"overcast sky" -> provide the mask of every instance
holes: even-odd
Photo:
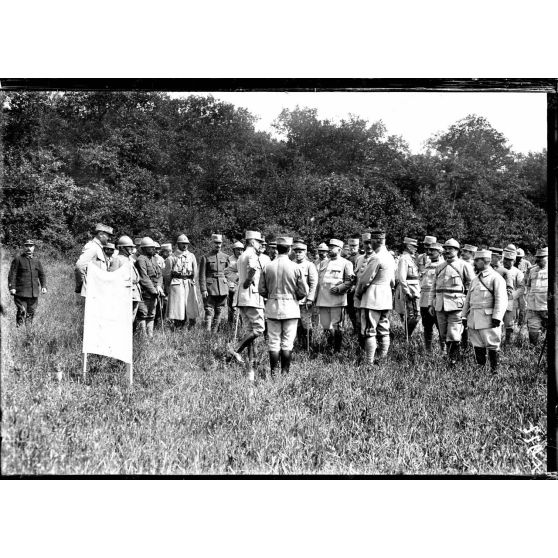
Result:
[[[426,140],[434,133],[445,130],[453,123],[471,113],[486,117],[493,127],[507,138],[513,150],[519,152],[539,151],[546,147],[546,94],[528,93],[371,93],[349,92],[291,93],[257,92],[227,93],[217,92],[211,94],[216,98],[247,108],[251,113],[259,117],[256,128],[272,132],[271,124],[284,107],[291,109],[297,106],[318,108],[319,118],[340,119],[351,113],[366,119],[371,122],[382,120],[387,128],[388,133],[402,136],[407,142],[412,152],[420,152]],[[188,94],[171,94],[175,96]]]

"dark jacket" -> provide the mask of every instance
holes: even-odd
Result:
[[[22,254],[13,259],[9,272],[8,281],[9,290],[16,289],[16,296],[32,298],[38,297],[40,292],[41,287],[46,289],[46,279],[42,264],[36,256],[29,258],[26,255]]]
[[[141,292],[144,299],[151,299],[157,297],[157,286],[162,286],[162,271],[154,257],[152,258],[142,254],[138,257],[135,265],[137,270],[138,270],[141,288]]]
[[[202,292],[207,291],[209,295],[216,296],[223,296],[228,294],[229,289],[226,277],[230,263],[229,256],[223,252],[220,251],[216,253],[210,253],[201,257],[199,269],[199,285]]]

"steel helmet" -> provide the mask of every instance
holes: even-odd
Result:
[[[176,243],[186,243],[190,244],[190,243],[187,236],[184,234],[180,234],[182,235],[179,235],[176,241]]]
[[[141,248],[154,247],[156,247],[156,243],[149,237],[144,237],[141,239],[140,246]]]
[[[118,239],[117,243],[117,247],[134,247],[135,245],[131,238],[127,236],[122,236]]]

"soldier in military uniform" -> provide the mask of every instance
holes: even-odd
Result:
[[[154,257],[156,261],[161,269],[164,269],[165,265],[165,259],[160,255],[161,245],[156,241],[154,241],[155,247],[155,253]]]
[[[132,301],[133,319],[137,318],[136,317],[139,305],[142,299],[139,283],[140,279],[139,273],[132,258],[132,256],[135,246],[131,238],[127,236],[122,236],[117,240],[118,253],[119,254],[112,259],[109,271],[111,272],[115,271],[124,265],[128,265],[130,272],[130,278],[129,276],[132,292]]]
[[[82,252],[75,265],[75,274],[76,286],[75,293],[81,293],[82,298],[86,296],[86,280],[87,266],[91,263],[108,272],[109,264],[106,254],[103,250],[104,247],[113,235],[113,229],[105,225],[98,223],[95,228],[95,235],[93,239],[86,243],[82,250]]]
[[[531,267],[531,263],[526,259],[524,250],[522,248],[518,248],[516,254],[516,261],[514,265],[523,273],[525,279],[527,278],[528,272]],[[517,322],[520,329],[526,322],[526,297],[524,291],[523,295],[518,298]]]
[[[46,276],[41,261],[34,255],[35,243],[31,240],[24,241],[24,252],[12,260],[8,276],[8,288],[16,306],[16,327],[23,325],[31,325],[38,305],[38,301],[39,293],[43,294],[47,294]]]
[[[269,242],[267,250],[267,254],[271,261],[273,261],[277,256],[277,244],[275,240]]]
[[[113,259],[115,251],[115,247],[114,243],[110,242],[107,242],[103,247],[103,251],[105,255],[107,268],[110,268],[111,263]]]
[[[418,300],[420,296],[420,290],[418,266],[415,261],[415,255],[418,247],[418,243],[416,239],[405,237],[404,242],[405,249],[398,262],[397,272],[398,284],[395,295],[395,309],[399,314],[406,332],[406,338],[409,340],[419,320]]]
[[[262,236],[262,241],[260,245],[260,247],[258,251],[259,255],[259,259],[262,266],[262,268],[266,266],[271,260],[271,259],[266,253],[267,247],[267,243],[265,237]]]
[[[548,289],[548,248],[543,248],[536,251],[536,264],[529,269],[525,282],[526,294],[527,320],[527,325],[530,343],[535,346],[538,341],[541,329],[547,327],[548,313],[547,303]]]
[[[308,350],[312,345],[313,330],[312,315],[312,308],[316,295],[318,279],[318,273],[315,265],[307,257],[307,245],[303,243],[299,242],[292,245],[295,256],[294,263],[301,269],[304,279],[308,286],[308,294],[303,299],[299,301],[300,313],[299,327],[297,329],[297,336],[301,346],[307,346]]]
[[[141,243],[142,237],[135,237],[134,240],[134,244],[135,248],[132,254],[133,261],[135,262],[141,253]]]
[[[390,331],[389,312],[393,306],[392,290],[395,284],[395,261],[385,247],[385,231],[371,231],[370,236],[371,246],[373,253],[363,271],[360,270],[355,292],[355,298],[360,300],[361,333],[364,339],[365,361],[368,366],[373,364],[377,352],[378,360],[384,360],[387,356],[390,343]]]
[[[323,262],[318,271],[318,293],[316,303],[319,309],[320,322],[335,352],[340,352],[342,343],[342,327],[344,312],[347,302],[347,292],[352,285],[353,267],[351,263],[340,255],[344,243],[337,239],[331,239],[329,243],[329,259]]]
[[[229,255],[229,265],[225,272],[229,288],[228,299],[228,320],[229,324],[233,324],[237,311],[233,304],[236,291],[237,291],[239,279],[237,266],[237,262],[244,249],[244,245],[241,242],[237,241],[232,245],[233,255]]]
[[[358,335],[360,329],[360,325],[357,321],[356,313],[354,305],[354,293],[355,287],[353,284],[347,293],[347,313],[353,328],[354,335]],[[356,261],[359,256],[359,249],[360,239],[356,237],[350,237],[348,240],[348,254],[346,259],[352,263],[353,271],[356,265]]]
[[[204,305],[205,315],[205,330],[215,332],[218,330],[222,313],[226,305],[229,288],[227,278],[227,270],[230,264],[229,256],[221,251],[223,241],[221,234],[212,234],[213,250],[208,254],[201,257],[199,268],[199,283]]]
[[[470,268],[472,278],[476,273],[474,266],[474,256],[477,250],[477,246],[466,244],[461,248],[460,257]],[[461,346],[462,350],[466,350],[469,346],[468,339],[468,328],[464,328],[462,334],[461,342]]]
[[[367,266],[371,259],[375,254],[373,247],[372,249],[371,233],[362,233],[362,241],[364,250],[364,254],[360,255],[356,260],[353,279],[354,289],[356,292],[356,287],[358,283],[358,280],[367,267]],[[360,298],[355,296],[354,299],[354,304],[357,322],[357,334],[359,346],[361,350],[364,350],[364,336],[362,335],[361,318],[360,308],[361,302]]]
[[[315,262],[316,268],[319,270],[323,262],[324,262],[329,259],[328,258],[329,250],[328,246],[324,243],[321,243],[318,247],[317,251],[318,253],[318,258]]]
[[[436,269],[442,260],[443,246],[438,243],[431,243],[428,249],[428,262],[423,271],[420,281],[420,294],[419,305],[423,328],[423,333],[426,353],[432,353],[433,332],[435,326],[438,330],[437,318],[428,312],[430,292],[434,283],[436,274]],[[445,346],[445,341],[440,338],[440,345],[443,353]]]
[[[198,298],[195,286],[198,270],[195,255],[188,250],[189,240],[185,234],[180,234],[176,242],[177,247],[174,253],[166,259],[163,274],[165,281],[165,289],[168,295],[167,312],[167,317],[172,320],[177,327],[182,327],[188,319],[188,329],[193,327],[199,314],[199,307]]]
[[[448,361],[451,366],[455,365],[460,355],[460,344],[462,333],[462,312],[464,301],[472,279],[471,268],[462,260],[458,258],[459,244],[455,239],[450,239],[443,244],[444,250],[444,261],[436,267],[435,278],[429,297],[429,311],[432,316],[436,316],[441,339],[446,342]]]
[[[424,237],[423,245],[424,247],[424,253],[415,255],[415,259],[419,274],[419,278],[422,276],[429,263],[429,249],[432,244],[437,243],[437,238],[433,236],[428,236],[428,235]]]
[[[163,243],[161,245],[159,254],[164,261],[169,257],[172,252],[172,244],[170,243]]]
[[[255,379],[255,358],[254,343],[258,337],[262,335],[265,329],[264,316],[264,301],[259,291],[259,279],[263,268],[260,258],[260,251],[262,239],[260,232],[256,231],[245,231],[246,248],[237,261],[237,266],[239,277],[239,284],[234,303],[238,307],[246,333],[236,348],[230,350],[232,356],[239,362],[244,362],[240,353],[247,348],[248,356],[247,364],[248,372],[248,377],[251,382]]]
[[[524,275],[518,268],[513,265],[516,258],[516,251],[506,249],[503,253],[503,264],[508,272],[508,276],[512,284],[512,293],[508,295],[508,305],[503,321],[506,332],[505,339],[506,344],[511,342],[513,335],[513,328],[518,305],[518,299],[523,296],[525,287],[524,282]]]
[[[463,325],[469,329],[469,338],[474,349],[476,362],[483,367],[486,363],[487,351],[492,372],[496,372],[499,364],[499,354],[502,332],[501,325],[508,302],[505,281],[490,265],[491,255],[490,250],[480,250],[475,253],[474,260],[478,273],[472,280],[463,308]]]
[[[141,253],[137,258],[135,263],[139,276],[139,280],[141,288],[141,296],[142,300],[139,304],[137,314],[137,322],[138,328],[141,334],[145,335],[149,338],[153,337],[154,322],[158,299],[164,295],[162,271],[155,259],[156,244],[150,237],[143,237],[140,244]]]
[[[276,259],[268,264],[263,269],[259,278],[259,293],[266,300],[265,307],[265,313],[268,326],[268,340],[271,376],[275,373],[280,363],[282,373],[288,373],[290,368],[293,345],[295,340],[300,312],[299,301],[305,299],[309,291],[301,266],[291,261],[288,256],[289,251],[292,244],[292,237],[281,236],[276,239],[278,255]]]

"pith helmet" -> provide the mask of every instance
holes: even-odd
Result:
[[[548,249],[547,247],[545,248],[541,248],[537,250],[535,256],[538,257],[547,257],[548,255]]]
[[[433,244],[437,242],[437,238],[433,236],[425,236],[423,242],[423,244]]]
[[[523,249],[522,248],[518,248],[517,251],[517,257],[525,257],[525,253]]]
[[[506,259],[510,259],[515,260],[516,258],[516,252],[512,250],[505,249],[503,252],[503,258]]]
[[[343,248],[344,244],[341,240],[336,239],[332,239],[329,241],[329,245],[331,246],[335,246],[341,248]]]
[[[134,243],[130,237],[126,236],[122,236],[118,239],[117,243],[117,247],[135,247]]]
[[[113,235],[113,228],[102,224],[100,223],[98,223],[95,228],[95,232],[104,232],[110,235]]]
[[[217,242],[221,242],[223,241],[222,236],[221,234],[212,234],[212,241]]]
[[[251,240],[253,239],[258,240],[261,242],[263,240],[260,232],[258,231],[253,231],[247,230],[245,233],[245,240]]]
[[[407,237],[405,237],[403,243],[406,245],[412,245],[418,247],[418,241],[415,239]]]
[[[483,249],[485,250],[478,250],[475,252],[474,259],[481,258],[490,260],[492,256],[492,252],[489,250]]]
[[[149,237],[143,237],[140,244],[141,248],[154,247],[156,247],[156,243]]]
[[[244,249],[244,246],[240,241],[236,241],[232,246],[233,249]]]
[[[329,251],[329,250],[328,246],[324,243],[322,242],[318,247],[318,251]]]
[[[184,234],[180,234],[182,235],[179,235],[176,241],[176,243],[185,243],[190,244],[188,237]]]
[[[457,249],[461,248],[459,242],[452,238],[448,239],[443,245],[443,247],[449,247]]]
[[[276,242],[278,246],[292,246],[293,242],[293,238],[292,237],[284,236],[280,236],[276,238]]]
[[[511,243],[506,246],[505,250],[515,251],[517,250],[516,246],[512,243]]]

